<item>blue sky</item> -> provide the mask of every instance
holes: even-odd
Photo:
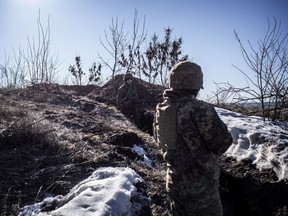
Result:
[[[108,31],[112,18],[118,17],[118,21],[124,21],[125,32],[132,31],[134,12],[136,8],[141,22],[146,16],[146,28],[150,37],[154,32],[163,36],[163,30],[169,26],[173,29],[175,37],[183,37],[183,52],[189,55],[190,59],[201,66],[204,74],[204,89],[200,95],[205,97],[215,90],[214,82],[229,82],[236,85],[244,85],[245,81],[241,73],[234,68],[232,64],[242,68],[246,68],[239,46],[234,37],[233,31],[236,30],[244,43],[248,40],[255,43],[262,38],[267,29],[267,18],[271,19],[274,17],[282,22],[282,28],[283,32],[288,32],[288,0],[196,0],[120,0],[18,0],[0,0],[0,64],[4,64],[4,50],[8,56],[12,51],[12,47],[17,50],[20,45],[24,49],[27,45],[27,36],[37,37],[37,19],[40,8],[42,25],[46,25],[48,17],[50,14],[51,44],[52,53],[58,53],[61,64],[60,69],[63,77],[67,75],[69,65],[74,63],[74,59],[77,54],[81,56],[84,69],[89,67],[99,54],[104,57],[109,55],[101,48],[99,37],[104,38],[104,30]],[[109,75],[103,71],[104,76]]]

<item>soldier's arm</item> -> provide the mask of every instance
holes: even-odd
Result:
[[[199,130],[200,134],[206,145],[213,153],[218,155],[224,153],[232,143],[232,137],[230,133],[227,128],[226,124],[220,119],[216,111],[212,105],[209,105],[205,115],[201,119],[198,123]]]
[[[122,101],[125,96],[123,95],[125,95],[124,91],[122,87],[121,86],[118,90],[117,97],[117,101],[116,102],[118,107],[121,106]]]
[[[138,94],[135,86],[133,86],[131,90],[132,90],[131,94],[132,92],[132,97],[134,101],[132,102],[138,103],[139,101]]]
[[[139,101],[139,99],[138,94],[135,86],[135,96],[138,103]]]

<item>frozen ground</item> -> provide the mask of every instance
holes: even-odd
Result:
[[[279,124],[277,125],[269,121],[263,122],[262,118],[254,116],[246,116],[239,113],[233,112],[223,109],[217,108],[217,112],[220,117],[226,124],[233,138],[233,143],[225,153],[227,156],[231,156],[235,158],[239,161],[248,158],[253,162],[259,170],[272,169],[275,171],[279,179],[288,179],[288,131],[284,129],[284,125]]]
[[[65,196],[48,197],[42,202],[22,208],[21,216],[40,215],[61,215],[65,216],[72,215],[106,215],[110,215],[114,216],[121,215],[132,215],[139,210],[141,203],[145,198],[142,193],[137,192],[135,184],[144,180],[136,172],[129,168],[117,168],[107,167],[98,169],[88,178],[78,184]],[[288,134],[281,125],[275,125],[270,122],[264,122],[258,117],[250,117],[223,109],[215,109],[220,117],[227,125],[233,137],[233,143],[225,154],[233,157],[239,160],[249,158],[256,165],[259,170],[274,169],[277,174],[279,179],[288,179],[288,173],[287,169],[288,159]],[[134,144],[133,150],[144,157],[143,165],[151,168],[151,163],[141,148]],[[46,206],[47,203],[53,203],[58,207],[53,211],[48,214],[44,213],[39,213],[42,207]]]
[[[65,196],[48,197],[42,202],[22,208],[21,216],[36,215],[42,216],[53,215],[77,215],[90,216],[111,215],[115,216],[119,215],[132,215],[140,210],[141,204],[146,199],[141,192],[137,192],[135,184],[144,180],[130,168],[117,168],[107,167],[105,168],[101,168],[97,170],[88,178],[84,180],[77,185]],[[41,208],[45,207],[52,204],[59,205],[59,208],[49,213],[40,213]]]

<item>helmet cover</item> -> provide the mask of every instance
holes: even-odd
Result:
[[[203,74],[200,66],[196,64],[189,61],[183,61],[178,63],[173,66],[170,72],[169,82],[170,88],[174,89],[193,90],[200,90],[201,87],[202,89],[203,83]]]

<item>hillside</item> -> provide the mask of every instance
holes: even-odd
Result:
[[[168,205],[164,179],[165,173],[165,164],[155,143],[151,136],[143,132],[130,122],[114,107],[79,94],[80,86],[77,91],[67,90],[57,85],[47,84],[42,84],[29,87],[21,90],[1,91],[0,96],[1,105],[0,110],[1,119],[0,124],[0,172],[1,180],[0,215],[16,215],[20,207],[42,200],[48,194],[66,194],[76,183],[90,175],[96,168],[108,166],[131,167],[145,179],[146,184],[142,185],[152,202],[149,211],[154,214],[166,214]],[[145,149],[153,161],[153,169],[143,166],[139,157],[131,148],[133,144],[137,144]]]
[[[125,118],[115,107],[114,88],[111,81],[101,87],[74,87],[45,84],[31,86],[24,89],[0,91],[0,184],[0,215],[17,215],[20,208],[26,205],[41,201],[47,196],[67,194],[72,187],[89,176],[99,167],[128,167],[134,170],[144,179],[145,183],[137,185],[137,189],[142,190],[151,202],[143,203],[142,209],[137,215],[169,215],[169,199],[165,190],[165,180],[166,168],[160,151],[151,135],[151,127],[155,105],[161,100],[163,87],[152,85],[138,79],[135,81],[139,95],[142,99],[143,119],[135,125]],[[285,215],[287,211],[286,196],[282,196],[277,200],[278,193],[287,191],[287,181],[276,182],[274,173],[261,173],[247,161],[237,162],[230,158],[223,157],[220,162],[222,170],[221,183],[221,195],[223,202],[225,215],[243,215],[243,208],[246,215]],[[136,153],[132,148],[135,144],[144,149],[152,163],[152,167],[146,166],[143,162],[144,158]],[[269,205],[261,203],[261,198],[271,196],[274,200]],[[122,84],[122,76],[117,76],[113,82],[116,88]],[[46,206],[43,211],[52,211],[55,206]],[[261,193],[260,197],[255,195]]]

